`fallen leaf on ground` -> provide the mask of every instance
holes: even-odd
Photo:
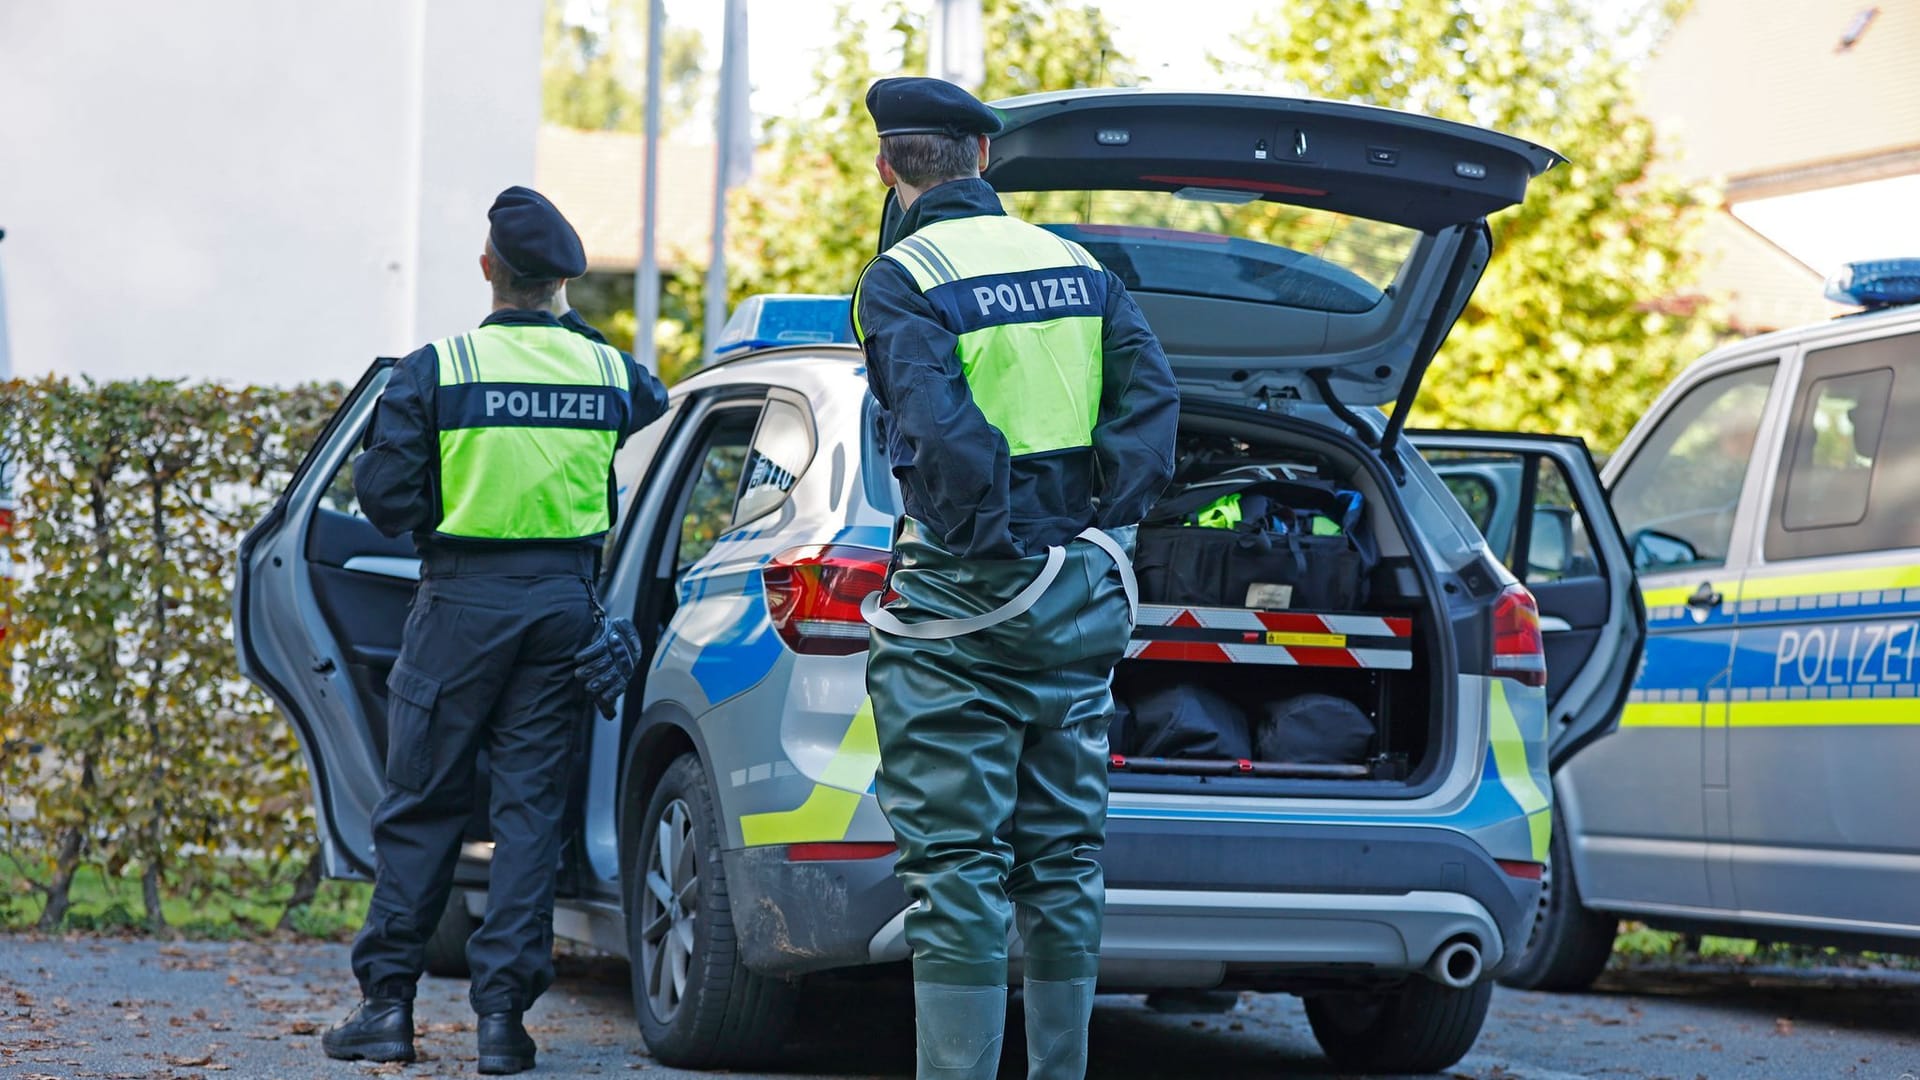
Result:
[[[168,1055],[166,1060],[172,1065],[179,1067],[203,1067],[209,1065],[212,1061],[212,1054],[194,1056],[178,1055]]]
[[[422,1033],[451,1034],[464,1033],[473,1029],[472,1023],[457,1021],[450,1022],[438,1022],[421,1025]]]

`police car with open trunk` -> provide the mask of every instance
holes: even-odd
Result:
[[[1492,975],[1513,965],[1534,922],[1551,828],[1549,753],[1605,728],[1626,692],[1644,629],[1627,553],[1583,447],[1566,439],[1449,435],[1456,452],[1505,455],[1534,480],[1521,540],[1497,555],[1383,404],[1403,418],[1429,362],[1493,253],[1485,218],[1520,201],[1530,180],[1560,160],[1546,148],[1476,128],[1377,108],[1266,96],[1080,90],[998,102],[1006,121],[986,175],[1014,213],[1076,241],[1122,277],[1162,340],[1183,388],[1180,490],[1239,469],[1318,480],[1352,496],[1331,535],[1368,555],[1346,610],[1300,610],[1280,587],[1200,603],[1147,601],[1122,681],[1135,696],[1180,679],[1212,686],[1254,714],[1308,691],[1346,702],[1371,725],[1359,751],[1335,762],[1178,754],[1113,757],[1101,989],[1224,988],[1300,993],[1319,1043],[1341,1067],[1392,1072],[1443,1068],[1468,1051],[1486,1016]],[[872,420],[860,350],[846,341],[845,300],[768,299],[743,316],[738,346],[675,388],[667,417],[630,440],[615,462],[622,502],[600,585],[608,609],[633,616],[646,640],[646,662],[615,723],[593,724],[582,749],[555,931],[630,957],[638,1019],[654,1055],[673,1065],[724,1066],[776,1057],[796,1003],[823,979],[883,986],[903,970],[905,897],[891,873],[892,837],[871,793],[878,755],[864,684],[863,598],[882,588],[899,502]],[[311,767],[329,873],[365,877],[373,861],[368,819],[383,790],[385,688],[418,565],[409,541],[383,539],[354,508],[349,461],[389,369],[370,368],[242,553],[235,630],[245,667],[295,723]],[[491,847],[477,815],[434,957],[449,970],[482,902]]]

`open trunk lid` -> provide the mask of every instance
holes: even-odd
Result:
[[[1338,407],[1410,402],[1425,368],[1472,291],[1491,251],[1485,218],[1522,200],[1528,181],[1564,159],[1545,147],[1473,126],[1369,106],[1262,95],[1081,89],[998,101],[1006,128],[994,138],[986,177],[1017,215],[1077,241],[1123,278],[1155,329],[1187,395],[1265,407],[1277,400],[1323,401]]]

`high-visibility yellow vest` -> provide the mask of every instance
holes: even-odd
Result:
[[[1091,446],[1102,394],[1102,335],[1107,283],[1104,268],[1079,245],[1041,228],[1007,216],[985,215],[934,222],[901,240],[882,255],[903,267],[958,339],[958,357],[972,396],[988,421],[1004,435],[1012,457]]]
[[[436,399],[442,517],[436,533],[457,538],[501,540],[570,540],[594,537],[610,529],[609,470],[631,406],[625,365],[616,351],[566,329],[539,325],[492,325],[435,343],[439,381]]]

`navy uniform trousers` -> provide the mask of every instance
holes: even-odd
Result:
[[[427,557],[389,684],[387,793],[375,813],[376,881],[365,925],[353,945],[352,966],[366,997],[412,999],[426,947],[447,902],[463,836],[474,803],[477,753],[486,748],[490,773],[490,821],[493,846],[485,920],[466,945],[471,969],[470,998],[476,1013],[526,1010],[552,982],[552,909],[572,759],[590,721],[589,705],[572,677],[575,653],[592,640],[598,617],[592,583],[598,556],[584,548]]]

